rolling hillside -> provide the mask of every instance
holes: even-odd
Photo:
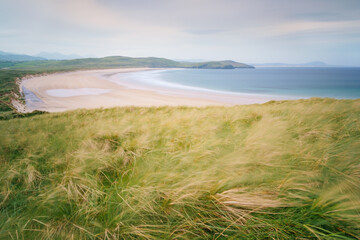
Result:
[[[83,69],[106,68],[131,67],[139,67],[162,68],[222,68],[226,69],[237,68],[251,68],[252,66],[232,61],[218,61],[202,63],[179,62],[168,59],[151,57],[143,58],[135,58],[120,56],[109,56],[111,57],[97,58],[87,58],[68,60],[55,60],[14,62],[10,66],[8,62],[0,62],[0,66],[7,67],[12,69],[31,70],[43,71],[50,70],[68,70]]]

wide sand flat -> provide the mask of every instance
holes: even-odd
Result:
[[[235,101],[232,103],[220,100],[227,94],[199,93],[199,97],[189,97],[184,95],[184,91],[179,90],[180,95],[164,94],[150,90],[142,90],[129,88],[107,80],[106,77],[118,73],[125,73],[133,71],[145,71],[149,68],[124,68],[122,69],[88,70],[53,74],[29,78],[24,80],[21,85],[36,95],[43,102],[32,106],[28,110],[40,110],[52,112],[57,112],[83,108],[98,108],[103,107],[105,108],[119,106],[177,106],[181,105],[186,106],[230,105],[238,104],[261,103],[271,100],[269,98],[246,96],[237,96]],[[48,93],[58,89],[67,90],[67,89],[75,91],[78,89],[99,89],[106,92],[98,95],[85,95],[63,97],[53,96]]]

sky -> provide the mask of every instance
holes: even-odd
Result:
[[[154,56],[175,59],[193,59],[222,60],[229,59],[246,63],[267,63],[271,62],[302,63],[313,61],[323,61],[329,64],[334,64],[360,66],[360,0],[156,0],[0,0],[0,50],[10,52],[34,55],[44,51],[99,57],[116,55],[138,57]]]

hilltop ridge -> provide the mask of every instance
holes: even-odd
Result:
[[[0,68],[4,68],[28,70],[38,69],[45,70],[54,70],[58,71],[65,70],[91,69],[102,68],[111,68],[134,67],[166,68],[191,68],[214,69],[223,69],[246,68],[253,68],[253,66],[229,60],[221,61],[199,62],[195,63],[191,62],[181,62],[165,58],[151,57],[140,57],[136,58],[123,56],[111,56],[100,58],[84,58],[64,60],[50,60],[42,58],[28,56],[32,58],[31,61],[24,58],[25,59],[0,58]]]

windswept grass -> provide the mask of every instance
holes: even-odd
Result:
[[[360,100],[311,99],[307,100],[276,102],[252,106],[192,108],[183,107],[139,108],[134,107],[93,110],[82,110],[57,114],[46,114],[23,119],[0,121],[0,239],[232,239],[358,239],[360,234]]]

